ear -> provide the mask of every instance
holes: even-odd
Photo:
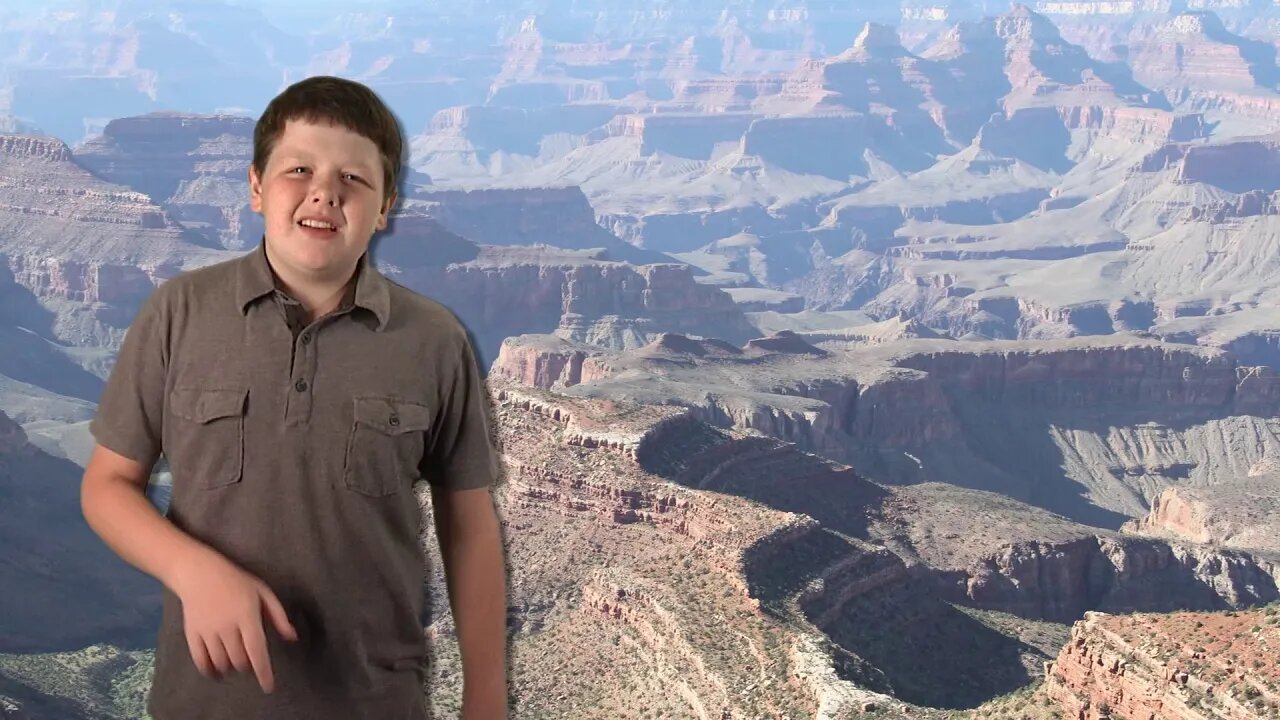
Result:
[[[392,190],[389,197],[381,209],[376,227],[377,230],[383,230],[387,227],[390,209],[394,207],[395,203],[398,198],[396,191]]]
[[[261,181],[257,174],[255,167],[251,163],[248,169],[248,175],[250,194],[250,206],[252,211],[262,215],[262,194]]]

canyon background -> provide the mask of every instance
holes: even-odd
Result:
[[[1280,63],[1280,0],[1034,0],[1027,2],[873,0],[271,2],[85,0],[0,6],[0,719],[23,720],[142,719],[160,610],[160,586],[113,555],[82,521],[78,486],[92,441],[86,429],[122,339],[145,297],[176,273],[242,255],[260,241],[262,220],[249,210],[246,176],[255,116],[280,89],[308,75],[336,74],[370,84],[398,114],[412,142],[402,202],[371,254],[387,276],[448,306],[470,329],[487,376],[504,477],[494,492],[509,553],[512,718],[1280,718],[1280,500]],[[425,487],[419,486],[432,607],[422,622],[433,651],[427,692],[436,718],[456,717],[461,675]],[[173,480],[160,463],[148,494],[163,509]]]

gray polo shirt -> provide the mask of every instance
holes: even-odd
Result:
[[[253,673],[232,672],[220,682],[200,676],[187,646],[180,600],[166,589],[148,710],[155,720],[425,719],[425,643],[422,625],[424,565],[418,541],[420,510],[411,485],[420,478],[436,486],[460,489],[491,485],[501,465],[490,438],[482,376],[463,327],[446,308],[385,278],[363,256],[345,300],[335,311],[309,324],[277,288],[263,246],[239,258],[187,272],[164,283],[148,299],[128,331],[89,430],[100,445],[143,463],[163,453],[173,474],[169,520],[264,581],[279,596],[301,639],[293,644],[266,628],[276,690],[263,694]]]

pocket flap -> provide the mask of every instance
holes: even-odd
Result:
[[[387,434],[399,434],[428,430],[432,424],[428,406],[420,403],[388,397],[370,396],[354,397],[354,421],[373,427]]]
[[[170,395],[170,409],[177,415],[197,422],[204,423],[220,418],[243,415],[247,388],[175,388]]]

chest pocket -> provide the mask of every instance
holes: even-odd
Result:
[[[164,449],[175,483],[191,483],[203,489],[213,489],[239,482],[242,476],[244,456],[244,418],[247,388],[176,388],[170,393],[168,408],[174,417]]]
[[[425,404],[384,396],[360,396],[353,399],[353,423],[349,435],[344,464],[343,481],[346,488],[358,493],[375,497],[393,495],[412,485],[419,478],[419,463],[424,452],[426,431],[432,426],[429,409]]]

